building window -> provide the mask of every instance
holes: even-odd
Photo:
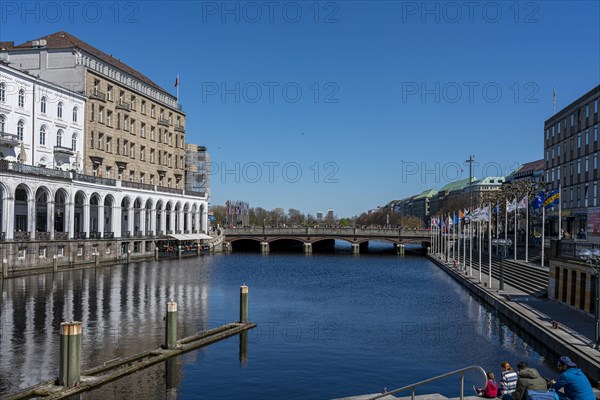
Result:
[[[45,247],[40,246],[38,250],[38,256],[41,258],[45,258],[46,256],[46,247],[44,246]]]
[[[104,123],[104,117],[103,119],[104,111],[104,107],[100,106],[99,109],[99,123]]]
[[[555,135],[555,126],[553,125],[551,129],[552,135],[553,139]]]
[[[77,107],[73,107],[73,122],[76,123],[77,123],[78,119],[78,109]]]
[[[0,102],[5,102],[6,100],[6,86],[4,82],[3,82],[1,83],[0,84]]]
[[[98,142],[97,149],[102,150],[104,148],[103,145],[103,135],[102,133],[98,133]]]
[[[589,163],[589,156],[586,156],[585,161],[585,171],[586,173],[589,172],[589,167],[588,169]]]
[[[94,149],[94,142],[95,144],[94,137],[94,132],[92,131],[90,135],[90,148],[93,149]]]
[[[597,142],[598,140],[598,125],[595,125],[594,128],[594,142]]]
[[[26,248],[19,248],[18,251],[18,259],[25,259],[26,255]]]
[[[112,86],[108,85],[107,88],[107,96],[106,96],[108,101],[112,101]]]
[[[77,256],[83,256],[83,245],[78,245],[77,250]]]
[[[130,181],[133,182],[135,178],[135,173],[134,171],[130,171],[129,178]]]
[[[151,174],[150,177],[150,185],[154,185],[154,178],[155,176]]]
[[[112,142],[111,137],[107,136],[106,141],[106,152],[111,153],[112,151]]]
[[[593,169],[596,170],[598,169],[598,154],[594,154],[593,163]]]
[[[25,93],[23,89],[20,89],[18,93],[18,107],[22,108],[24,107],[25,99]]]
[[[597,202],[598,196],[598,186],[597,182],[594,182],[593,187],[593,205],[594,207],[598,206],[598,200]]]
[[[111,167],[107,166],[105,170],[105,174],[106,178],[111,178]]]
[[[580,175],[581,171],[581,160],[579,160],[581,159],[577,160],[577,174]]]
[[[43,126],[40,128],[40,132],[39,143],[41,145],[45,145],[46,141],[46,128],[47,127]]]
[[[64,246],[58,246],[57,249],[57,257],[64,257]]]
[[[130,132],[131,134],[135,135],[135,123],[136,121],[132,119],[131,121]]]
[[[144,138],[146,137],[145,132],[145,124],[143,123],[141,123],[141,126],[140,135],[143,139]]]
[[[46,114],[47,102],[47,100],[45,96],[44,95],[41,99],[40,105],[40,109],[41,113]]]
[[[594,103],[594,113],[598,113],[598,99],[596,99]]]
[[[71,149],[72,151],[76,151],[77,149],[77,134],[74,133],[72,136],[71,145]]]
[[[0,133],[2,133],[6,132],[6,117],[4,115],[0,115]]]
[[[18,124],[17,125],[17,140],[22,142],[24,139],[24,129],[25,123],[23,120],[19,120]],[[4,126],[2,126],[0,130],[0,131],[4,132]]]
[[[151,106],[151,117],[154,118],[155,118],[155,106],[153,103]]]
[[[140,183],[144,184],[145,177],[145,173],[140,173]]]
[[[63,103],[61,102],[59,102],[57,106],[57,117],[61,119],[62,119],[63,115]]]
[[[106,246],[106,253],[107,255],[111,254],[111,243],[107,243]]]
[[[154,163],[155,161],[155,153],[154,149],[151,149],[150,152],[150,163]]]
[[[146,101],[144,100],[142,100],[141,105],[141,113],[145,115],[146,111]]]
[[[141,161],[145,161],[145,148],[144,146],[140,146],[140,159]]]
[[[589,186],[586,184],[584,188],[584,207],[588,207],[589,205],[589,190],[588,192]]]
[[[90,120],[93,121],[94,121],[95,117],[95,106],[93,103],[91,106]]]
[[[131,98],[130,103],[131,101],[131,108],[134,112],[136,109],[136,97],[132,95]]]
[[[123,151],[122,153],[124,156],[127,155],[128,151],[128,141],[124,140],[123,143]]]
[[[63,131],[59,129],[57,133],[57,146],[60,147],[62,146],[62,141]]]
[[[124,122],[123,126],[126,131],[129,129],[129,119],[127,115],[124,115]]]
[[[581,133],[579,133],[577,137],[577,148],[580,149],[581,147]]]
[[[132,143],[131,142],[129,152],[129,156],[130,158],[134,158],[135,154],[135,145],[136,144]]]
[[[586,119],[589,118],[589,104],[586,104],[585,111],[585,117]]]
[[[589,129],[590,128],[586,129],[585,134],[585,144],[586,146],[589,145]]]
[[[152,127],[150,129],[150,140],[153,141],[155,140],[155,129],[156,128]],[[597,131],[597,126],[596,128],[596,133]]]

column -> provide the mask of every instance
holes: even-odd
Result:
[[[112,208],[111,219],[111,229],[113,233],[115,238],[120,238],[122,235],[121,223],[122,219],[122,210],[120,206],[118,207],[113,204]]]
[[[156,227],[157,221],[157,212],[156,208],[152,208],[151,210],[150,217],[150,222],[152,234],[152,236],[156,236],[157,230],[157,225]]]
[[[191,211],[188,210],[187,215],[186,213],[187,226],[190,234],[192,231],[192,215]]]
[[[130,237],[133,237],[134,235],[134,219],[135,215],[133,206],[130,206],[127,211],[128,221],[128,230],[130,233]]]
[[[31,199],[28,199],[27,203],[28,213],[27,211],[28,217],[28,228],[30,236],[31,239],[35,239],[36,223],[36,217],[35,198]]]
[[[170,222],[170,227],[172,232],[175,233],[176,229],[175,224],[175,212],[174,210],[170,210],[169,214]]]
[[[179,211],[178,224],[178,230],[182,232],[180,233],[184,233],[184,222],[185,214],[182,207],[182,209]]]
[[[159,233],[161,233],[163,235],[167,234],[166,233],[166,217],[167,219],[166,209],[162,209],[160,210],[161,216],[161,223],[159,227]]]
[[[101,239],[104,235],[104,228],[105,220],[104,209],[104,205],[103,201],[100,205],[99,203],[97,210],[98,214],[98,232]]]
[[[89,238],[90,228],[90,208],[89,199],[85,199],[83,207],[83,230],[86,239]]]
[[[75,229],[74,224],[74,220],[75,210],[74,203],[69,201],[65,205],[65,216],[68,233],[68,237],[69,239],[73,239],[74,237],[74,233]]]
[[[54,231],[55,209],[55,205],[54,201],[49,201],[47,204],[47,230],[50,234],[50,240],[54,240]]]
[[[146,212],[145,208],[141,208],[139,212],[140,218],[139,230],[141,231],[141,235],[144,236],[145,236],[145,232],[146,226],[145,222]]]
[[[201,207],[202,211],[201,220],[202,220],[200,228],[199,228],[201,232],[207,234],[208,232],[208,204],[204,204],[202,208]]]
[[[4,211],[3,220],[3,228],[6,235],[6,240],[12,240],[14,237],[14,198],[7,196],[4,200],[3,213]]]

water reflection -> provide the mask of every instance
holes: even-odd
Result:
[[[197,397],[199,392],[205,397],[261,399],[280,397],[283,392],[289,399],[338,397],[395,387],[400,376],[406,384],[474,363],[496,371],[505,359],[515,364],[524,359],[548,376],[555,372],[547,367],[545,354],[530,347],[530,339],[477,300],[441,270],[422,258],[379,254],[354,257],[350,255],[220,254],[215,256],[75,271],[19,278],[3,283],[0,311],[0,394],[12,393],[23,387],[54,378],[58,372],[59,325],[65,320],[81,320],[84,328],[82,342],[82,370],[157,347],[164,342],[165,304],[170,301],[178,302],[178,335],[182,337],[237,319],[239,312],[239,284],[251,286],[249,302],[251,319],[259,324],[254,330],[161,364],[119,380],[82,397],[87,399],[120,398],[142,398],[165,399]],[[446,382],[430,389],[441,393],[449,389]],[[252,363],[248,362],[248,345],[252,347]],[[339,381],[347,382],[341,393]]]

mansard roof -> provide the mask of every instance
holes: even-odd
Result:
[[[61,31],[14,46],[10,46],[8,50],[17,50],[38,49],[42,47],[34,45],[34,41],[46,40],[46,45],[42,48],[51,49],[79,49],[120,70],[170,96],[172,95],[153,81],[138,71],[112,56],[107,54],[67,32]],[[3,43],[11,43],[9,42],[0,42]]]

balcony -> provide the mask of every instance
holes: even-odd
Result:
[[[101,239],[101,234],[98,232],[90,232],[89,238],[92,239]]]
[[[90,90],[88,95],[90,99],[96,99],[101,101],[106,102],[106,94],[95,89],[94,90]]]
[[[19,231],[15,231],[13,237],[15,241],[28,241],[30,238],[30,233],[28,232]]]
[[[4,132],[0,132],[0,145],[2,146],[11,147],[15,147],[19,146],[21,142],[18,139],[17,135]]]
[[[154,235],[152,231],[150,230],[146,230],[145,232],[145,236],[148,237],[153,237]]]
[[[103,237],[105,239],[114,239],[114,232],[104,232]]]
[[[134,237],[138,238],[142,237],[142,231],[138,231],[140,230],[134,232]]]
[[[54,153],[57,154],[61,154],[65,155],[72,156],[76,153],[71,149],[73,148],[70,148],[58,145],[59,146],[54,146]]]
[[[158,124],[161,125],[168,127],[170,126],[169,120],[165,118],[159,117],[158,120]]]
[[[125,238],[129,238],[131,235],[130,231],[123,231],[121,237]]]
[[[154,191],[154,185],[146,184],[140,182],[126,181],[122,181],[121,184],[122,187],[125,187],[137,189],[152,191]]]
[[[175,126],[174,130],[182,133],[185,133],[185,127],[183,125],[179,124]]]
[[[187,190],[185,191],[185,195],[189,196],[200,197],[204,197],[206,196],[206,192],[199,192]]]
[[[116,105],[116,106],[117,109],[121,109],[126,111],[130,111],[131,108],[129,104],[120,100]]]
[[[68,232],[55,232],[54,235],[54,239],[57,240],[64,240],[68,239]]]
[[[116,186],[116,180],[108,178],[105,178],[75,173],[73,179],[76,181],[91,183],[94,183],[107,186]]]
[[[5,169],[15,172],[27,174],[57,178],[70,179],[70,172],[54,169],[39,167],[24,164],[14,163],[7,163],[7,168]],[[5,168],[0,168],[1,169]]]
[[[40,240],[46,241],[50,240],[50,232],[36,232],[35,237],[36,240]]]
[[[183,194],[183,190],[181,189],[172,188],[161,186],[157,186],[156,189],[160,192],[176,194]]]
[[[76,239],[81,239],[83,240],[87,238],[87,236],[86,232],[75,232],[74,237]]]

